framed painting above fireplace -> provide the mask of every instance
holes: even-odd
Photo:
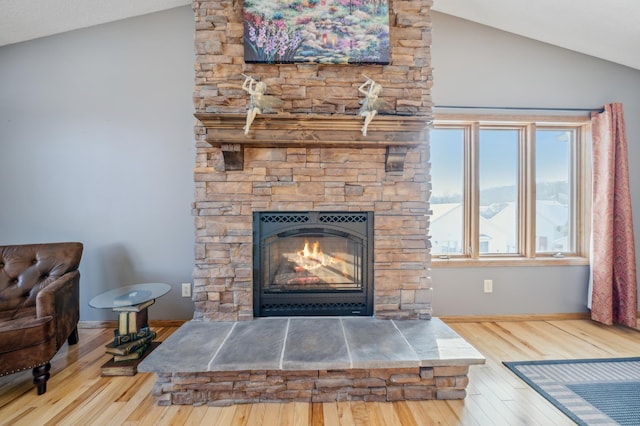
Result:
[[[390,59],[389,38],[389,8],[388,0],[243,0],[244,42],[244,58],[246,63],[310,63],[333,64],[388,64]]]

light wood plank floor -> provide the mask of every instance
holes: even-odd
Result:
[[[0,378],[0,424],[37,425],[289,425],[572,425],[570,420],[506,369],[500,362],[515,360],[623,357],[640,355],[640,332],[622,327],[608,327],[586,320],[560,320],[556,321],[516,321],[450,322],[450,326],[477,348],[488,359],[485,365],[471,367],[467,398],[461,401],[416,401],[385,403],[346,402],[332,403],[249,404],[226,407],[158,406],[150,393],[156,378],[153,374],[139,374],[133,377],[102,378],[99,367],[109,359],[102,346],[112,337],[112,329],[80,329],[80,343],[70,348],[65,344],[52,363],[52,374],[46,394],[37,397],[29,371]],[[176,329],[169,327],[154,327],[162,341]]]

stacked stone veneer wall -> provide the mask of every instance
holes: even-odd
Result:
[[[152,392],[159,405],[185,404],[190,405],[223,405],[266,402],[319,402],[342,401],[373,401],[378,402],[408,400],[440,400],[463,399],[466,395],[466,387],[468,383],[468,365],[457,366],[417,367],[413,368],[295,371],[272,370],[160,374]]]
[[[240,171],[225,171],[221,149],[205,142],[206,130],[198,121],[195,126],[197,153],[194,175],[196,188],[193,208],[196,230],[194,284],[195,318],[209,320],[245,320],[253,318],[252,283],[252,211],[374,211],[374,315],[381,318],[424,318],[430,315],[429,251],[427,238],[429,185],[427,143],[409,149],[402,172],[385,172],[385,148],[331,148],[323,146],[323,139],[292,147],[267,148],[247,147],[244,152],[244,168]],[[383,96],[389,108],[380,113],[419,116],[430,121],[432,111],[430,53],[431,31],[430,12],[431,0],[390,1],[390,65],[245,64],[243,57],[242,1],[193,1],[196,28],[195,41],[196,51],[194,104],[197,113],[231,114],[244,113],[248,102],[247,95],[242,89],[243,72],[267,83],[267,93],[279,97],[284,103],[279,113],[302,115],[353,115],[356,121],[361,97],[357,89],[366,74],[384,87]]]

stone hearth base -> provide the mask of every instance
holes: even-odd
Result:
[[[468,366],[444,366],[436,367],[336,370],[302,371],[260,370],[252,371],[185,373],[167,374],[159,373],[157,382],[153,392],[159,405],[185,404],[190,405],[227,405],[244,403],[275,402],[375,401],[381,402],[407,400],[456,399],[464,399],[468,382]]]
[[[439,319],[398,321],[356,317],[295,317],[291,318],[267,318],[238,322],[209,322],[191,321],[182,326],[143,361],[137,369],[142,372],[156,372],[158,379],[153,391],[159,405],[184,404],[226,405],[244,403],[275,402],[383,401],[443,399],[463,399],[466,394],[469,365],[485,363],[482,355]]]

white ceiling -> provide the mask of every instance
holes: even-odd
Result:
[[[635,68],[640,70],[640,1],[636,0],[452,0],[435,0],[434,10],[544,42]]]
[[[640,0],[508,0],[435,0],[434,10],[579,52],[635,68],[640,70]],[[0,46],[19,42],[117,20],[191,4],[190,0],[0,0]]]
[[[191,4],[191,0],[0,0],[0,46],[1,46],[91,26],[168,9],[184,5]]]

